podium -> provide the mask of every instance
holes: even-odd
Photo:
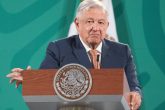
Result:
[[[34,70],[27,70],[23,71],[23,74],[24,80],[22,84],[23,85],[22,90],[22,95],[30,110],[72,110],[68,108],[71,106],[86,106],[89,108],[87,109],[83,109],[84,110],[129,110],[128,104],[127,103],[124,97],[126,93],[130,92],[129,88],[125,74],[123,69],[117,68],[115,69],[89,69],[90,72],[92,77],[92,87],[89,93],[86,97],[79,101],[75,102],[67,102],[58,97],[54,90],[53,83],[54,77],[56,73],[57,69]],[[80,108],[76,110],[81,110]]]

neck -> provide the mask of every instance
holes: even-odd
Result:
[[[93,48],[93,50],[97,48],[100,43],[91,43],[88,45],[92,50]]]

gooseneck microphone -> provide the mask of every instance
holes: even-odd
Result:
[[[100,55],[98,53],[97,55],[97,60],[96,58],[97,62],[99,62]]]

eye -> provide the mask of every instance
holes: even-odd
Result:
[[[104,25],[106,23],[102,21],[97,22],[102,25]]]
[[[87,20],[88,25],[89,24],[94,23],[94,21],[92,20]]]

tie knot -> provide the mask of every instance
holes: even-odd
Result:
[[[98,51],[94,49],[95,50],[92,49],[90,50],[89,51],[92,56],[97,56]]]

